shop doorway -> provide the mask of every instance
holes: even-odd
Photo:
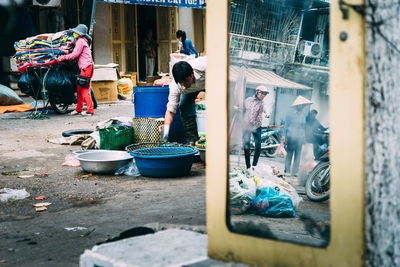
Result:
[[[143,46],[143,42],[146,35],[149,30],[152,30],[153,34],[153,39],[158,43],[157,36],[158,36],[157,29],[157,23],[156,18],[157,16],[156,11],[156,7],[152,6],[141,5],[137,5],[137,9],[138,41],[138,47],[139,47],[138,51],[139,57],[139,77],[140,81],[146,81],[146,67],[145,54],[145,50]],[[158,73],[158,54],[155,60],[156,64],[155,65],[154,74]]]

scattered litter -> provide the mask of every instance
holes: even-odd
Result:
[[[4,188],[0,190],[0,201],[5,202],[9,200],[17,200],[24,199],[30,196],[30,194],[24,189],[16,189]]]
[[[73,136],[56,138],[49,139],[51,138],[46,139],[47,142],[55,144],[66,145],[81,145],[83,141],[84,141],[89,138],[89,135],[73,135]]]
[[[63,164],[62,162],[62,166],[66,166],[79,167],[80,165],[80,161],[76,159],[76,157],[72,155],[67,155],[65,158],[65,160]]]
[[[74,231],[72,232],[79,231],[87,230],[87,228],[85,227],[65,227],[64,229],[68,231]]]
[[[47,210],[47,207],[38,207],[36,208],[35,209],[36,212],[41,212]]]
[[[44,200],[45,198],[45,196],[39,196],[35,197],[35,200]]]
[[[45,202],[41,203],[35,203],[31,205],[34,207],[43,207],[51,205],[53,203],[48,202]]]
[[[85,237],[89,235],[96,230],[95,229],[94,227],[93,229],[88,231],[84,234],[80,235],[80,237]]]
[[[0,263],[7,263],[9,261],[5,260],[0,260]]]
[[[81,175],[81,178],[87,178],[92,176],[92,173],[88,173],[90,174]]]
[[[19,175],[18,178],[30,178],[36,176],[34,175]]]
[[[5,171],[0,173],[3,175],[16,175],[20,172],[18,171]]]

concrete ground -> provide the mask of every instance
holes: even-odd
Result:
[[[140,226],[147,226],[155,230],[174,228],[192,230],[202,233],[206,232],[205,205],[205,166],[201,163],[195,163],[189,176],[175,179],[156,179],[141,177],[102,175],[87,176],[79,167],[70,167],[62,166],[66,156],[71,155],[73,150],[80,150],[79,146],[58,145],[49,143],[45,139],[60,137],[63,131],[74,129],[93,129],[97,123],[116,116],[133,116],[133,106],[128,100],[114,103],[101,103],[92,117],[58,115],[50,111],[46,120],[21,119],[29,113],[10,113],[0,114],[0,188],[25,189],[31,195],[25,199],[0,203],[0,266],[78,266],[79,257],[86,249],[90,249],[98,243],[119,235],[122,231]],[[239,232],[253,228],[248,222],[268,223],[268,229],[282,233],[282,239],[295,240],[295,239],[308,240],[313,244],[319,244],[323,238],[318,234],[313,235],[301,219],[270,219],[252,215],[236,217]],[[329,221],[328,203],[313,203],[306,200],[300,206],[306,215],[310,215],[317,224],[328,225]],[[45,201],[51,203],[46,211],[36,212],[32,204],[39,202],[33,198],[44,195]]]

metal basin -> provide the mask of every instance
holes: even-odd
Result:
[[[95,152],[106,151],[110,151],[108,150],[103,150],[93,149],[90,149],[86,150],[76,150],[71,152],[76,156],[77,156],[84,153]]]
[[[126,152],[122,151],[107,151],[101,150],[103,151],[96,151],[83,153],[75,157],[79,160],[81,166],[84,171],[94,173],[99,173],[110,174],[115,172],[116,170],[132,161],[133,156]]]

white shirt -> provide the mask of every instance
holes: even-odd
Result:
[[[167,111],[174,113],[176,113],[177,108],[179,104],[181,94],[186,94],[200,91],[205,90],[205,73],[207,61],[206,55],[202,57],[194,58],[187,62],[192,66],[195,78],[195,82],[188,88],[186,88],[173,80],[169,85],[169,93],[167,107]]]

